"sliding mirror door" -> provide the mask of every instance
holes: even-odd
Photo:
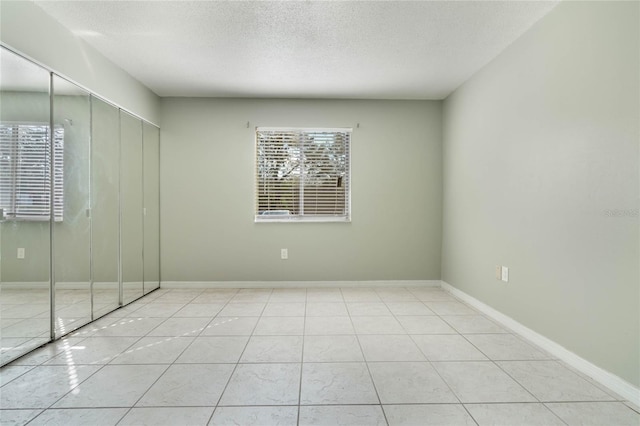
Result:
[[[93,319],[98,318],[119,307],[119,144],[120,134],[119,109],[93,96],[91,100],[92,134],[91,165],[91,211],[92,233],[91,243],[93,286]]]
[[[143,124],[141,120],[121,110],[120,115],[120,176],[121,218],[121,258],[123,303],[127,304],[143,295],[143,179],[142,166],[143,162],[142,147],[142,129]]]
[[[51,166],[49,129],[50,115],[49,87],[50,75],[47,71],[0,46],[0,349],[0,365],[5,363],[48,341],[50,337],[50,205],[51,195],[50,180]]]
[[[90,94],[64,79],[54,76],[53,81],[54,164],[55,216],[53,227],[53,268],[55,301],[55,333],[58,338],[91,321],[91,265],[90,172],[91,144]]]
[[[143,126],[143,171],[144,193],[144,290],[145,294],[160,286],[160,250],[159,229],[160,225],[159,210],[160,193],[159,176],[159,129],[155,126],[145,122]]]

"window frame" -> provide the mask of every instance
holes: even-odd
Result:
[[[278,127],[257,126],[254,130],[254,190],[253,194],[254,214],[254,223],[350,223],[352,214],[351,205],[351,190],[352,186],[351,173],[352,166],[351,157],[352,148],[353,128],[346,127]],[[346,168],[345,209],[346,213],[343,215],[320,215],[314,214],[278,215],[277,214],[271,215],[258,214],[258,196],[259,186],[258,165],[260,160],[258,151],[259,137],[259,131],[308,133],[348,133],[346,149],[347,153],[346,158]],[[304,205],[304,184],[301,180],[301,200]]]

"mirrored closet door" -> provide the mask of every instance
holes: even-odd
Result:
[[[54,322],[55,336],[60,337],[91,321],[91,285],[90,160],[91,141],[90,122],[90,94],[74,84],[54,75],[53,80],[53,160],[54,190],[53,250]]]
[[[50,230],[49,211],[51,196],[50,180],[51,167],[49,131],[50,115],[50,74],[44,69],[3,48],[0,51],[0,348],[0,365],[50,340],[51,336],[50,263]]]
[[[0,366],[47,342],[60,337],[160,287],[159,186],[159,128],[113,105],[71,82],[5,48],[0,48]]]

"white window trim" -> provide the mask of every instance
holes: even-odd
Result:
[[[348,167],[348,171],[347,175],[348,183],[348,187],[346,192],[347,202],[347,215],[334,216],[324,215],[320,216],[312,215],[277,215],[267,216],[254,214],[254,223],[351,223],[352,219],[352,176],[352,160],[351,156],[352,150],[353,128],[347,127],[326,128],[324,127],[273,127],[259,126],[254,129],[254,151],[257,145],[257,135],[258,131],[280,131],[284,132],[288,131],[303,132],[349,132]],[[255,199],[258,189],[257,184],[258,180],[254,176],[253,206],[255,211],[256,203]],[[254,159],[254,172],[258,159],[256,150],[256,155]]]

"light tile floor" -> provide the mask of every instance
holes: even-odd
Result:
[[[387,425],[640,425],[640,416],[628,403],[440,289],[431,288],[277,289],[159,290],[99,320],[0,369],[0,424],[58,425]]]

